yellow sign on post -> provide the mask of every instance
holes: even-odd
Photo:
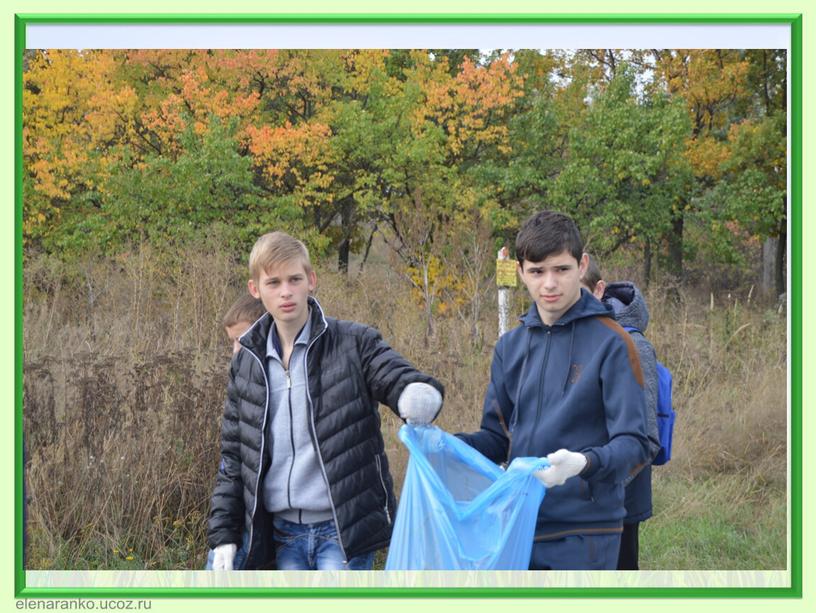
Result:
[[[497,259],[496,268],[496,281],[498,286],[503,287],[510,287],[514,288],[517,286],[516,263],[514,260],[506,259]]]

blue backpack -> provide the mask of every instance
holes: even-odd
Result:
[[[657,427],[661,449],[653,461],[652,465],[662,465],[667,463],[671,458],[673,428],[675,420],[675,414],[672,404],[672,376],[670,370],[658,360],[657,367],[658,390],[657,395]],[[642,333],[638,328],[623,326],[626,331]]]

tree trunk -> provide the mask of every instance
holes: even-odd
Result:
[[[370,233],[364,252],[363,257],[360,263],[360,273],[364,270],[365,265],[369,256],[370,251],[373,242],[374,236],[378,228],[376,223]]]
[[[668,238],[669,246],[669,269],[671,273],[677,277],[678,282],[682,280],[683,274],[683,239],[684,217],[682,211],[678,211],[672,222],[672,229]]]
[[[644,289],[649,288],[651,274],[652,260],[652,251],[651,242],[647,240],[644,246],[643,259],[643,281]]]
[[[430,338],[434,335],[433,312],[433,291],[430,286],[429,269],[429,261],[425,261],[422,266],[423,276],[423,290],[425,301],[426,322],[425,339],[424,338],[426,348],[428,347]]]
[[[347,275],[348,271],[350,248],[350,242],[348,238],[344,238],[338,246],[338,271]]]
[[[347,275],[348,272],[351,238],[353,234],[353,201],[349,198],[345,198],[341,205],[341,218],[342,240],[338,247],[338,271]]]
[[[760,288],[763,294],[770,295],[774,291],[778,297],[779,292],[776,289],[776,268],[777,266],[776,257],[779,239],[775,237],[767,237],[762,246],[762,271],[760,283]]]
[[[786,292],[786,252],[787,244],[786,221],[784,218],[780,223],[780,234],[776,244],[775,273],[775,289],[777,297]]]

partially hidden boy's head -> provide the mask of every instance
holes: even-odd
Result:
[[[249,294],[261,300],[266,310],[271,314],[275,321],[284,325],[302,326],[308,317],[308,296],[316,287],[316,275],[311,265],[307,248],[302,242],[282,232],[273,232],[262,235],[256,242],[250,254],[249,263],[250,278],[248,282]]]
[[[246,292],[231,306],[225,314],[222,320],[222,324],[232,344],[234,354],[240,350],[240,345],[238,341],[239,337],[245,333],[254,322],[266,312],[262,302]]]
[[[588,264],[579,230],[571,218],[563,214],[551,211],[541,211],[528,218],[522,226],[516,238],[516,255],[519,275],[535,303],[543,323],[551,326],[580,299],[581,280]]]
[[[598,300],[602,299],[606,288],[606,284],[602,277],[601,272],[594,257],[590,254],[587,254],[588,262],[587,268],[581,280],[584,287],[588,289]]]

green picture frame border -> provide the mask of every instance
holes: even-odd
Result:
[[[15,353],[15,564],[14,593],[16,598],[144,598],[168,599],[219,598],[545,598],[802,598],[802,146],[803,142],[802,121],[802,13],[597,13],[593,14],[565,13],[464,14],[456,13],[425,14],[405,13],[386,14],[368,13],[224,14],[143,14],[135,13],[107,14],[17,13],[15,18],[15,239],[15,303],[14,349]],[[790,120],[790,272],[788,293],[790,325],[791,396],[790,400],[791,456],[790,485],[791,587],[690,587],[686,588],[614,587],[477,588],[439,587],[383,588],[379,587],[297,588],[42,588],[26,587],[23,563],[23,320],[23,273],[22,224],[23,220],[22,95],[23,53],[26,47],[26,27],[30,24],[180,24],[238,24],[242,23],[320,25],[384,24],[397,25],[433,24],[469,25],[476,24],[623,24],[688,25],[711,24],[789,24],[791,32],[789,63],[791,96],[788,109]]]

